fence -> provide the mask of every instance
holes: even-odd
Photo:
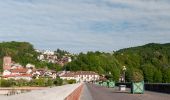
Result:
[[[157,92],[168,93],[170,94],[170,83],[145,83],[145,90],[153,91]]]
[[[170,94],[170,83],[145,83],[145,90],[157,92],[166,93]],[[126,87],[131,88],[131,83],[129,82],[125,82],[127,83],[116,83],[116,86],[122,85],[126,85]]]

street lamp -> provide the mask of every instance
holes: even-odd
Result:
[[[123,70],[122,68],[123,72],[123,81],[125,84],[125,73],[127,69],[126,70],[126,66],[123,66]]]

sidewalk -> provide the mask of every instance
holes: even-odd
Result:
[[[26,93],[16,95],[8,96],[0,95],[0,100],[64,100],[64,98],[68,96],[71,93],[78,87],[82,84],[71,84],[73,85],[69,85],[59,86],[55,87],[42,90],[36,90]]]

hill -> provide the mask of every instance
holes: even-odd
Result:
[[[29,63],[36,65],[37,68],[42,67],[40,68],[47,66],[48,66],[49,69],[54,69],[59,70],[59,69],[58,65],[50,63],[42,62],[37,59],[37,57],[38,53],[35,50],[32,44],[31,44],[27,42],[17,42],[13,41],[11,42],[4,42],[0,43],[0,66],[4,65],[3,64],[3,57],[6,56],[11,56],[13,61],[16,61],[14,62],[19,63],[23,65],[24,66]],[[0,71],[2,71],[2,67],[0,67]]]
[[[113,78],[113,79],[118,81],[119,78],[122,73],[122,66],[126,66],[127,67],[126,76],[126,81],[132,81],[135,73],[137,73],[143,76],[146,83],[147,82],[163,82],[167,83],[170,82],[170,43],[164,44],[159,44],[152,43],[142,46],[134,47],[123,49],[120,50],[112,53],[96,52],[89,52],[86,54],[80,53],[72,62],[65,66],[67,70],[90,70],[95,71],[101,74],[104,74]]]

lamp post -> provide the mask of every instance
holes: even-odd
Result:
[[[123,66],[123,70],[122,68],[123,72],[123,81],[125,84],[125,73],[127,69],[126,70],[126,66]]]

